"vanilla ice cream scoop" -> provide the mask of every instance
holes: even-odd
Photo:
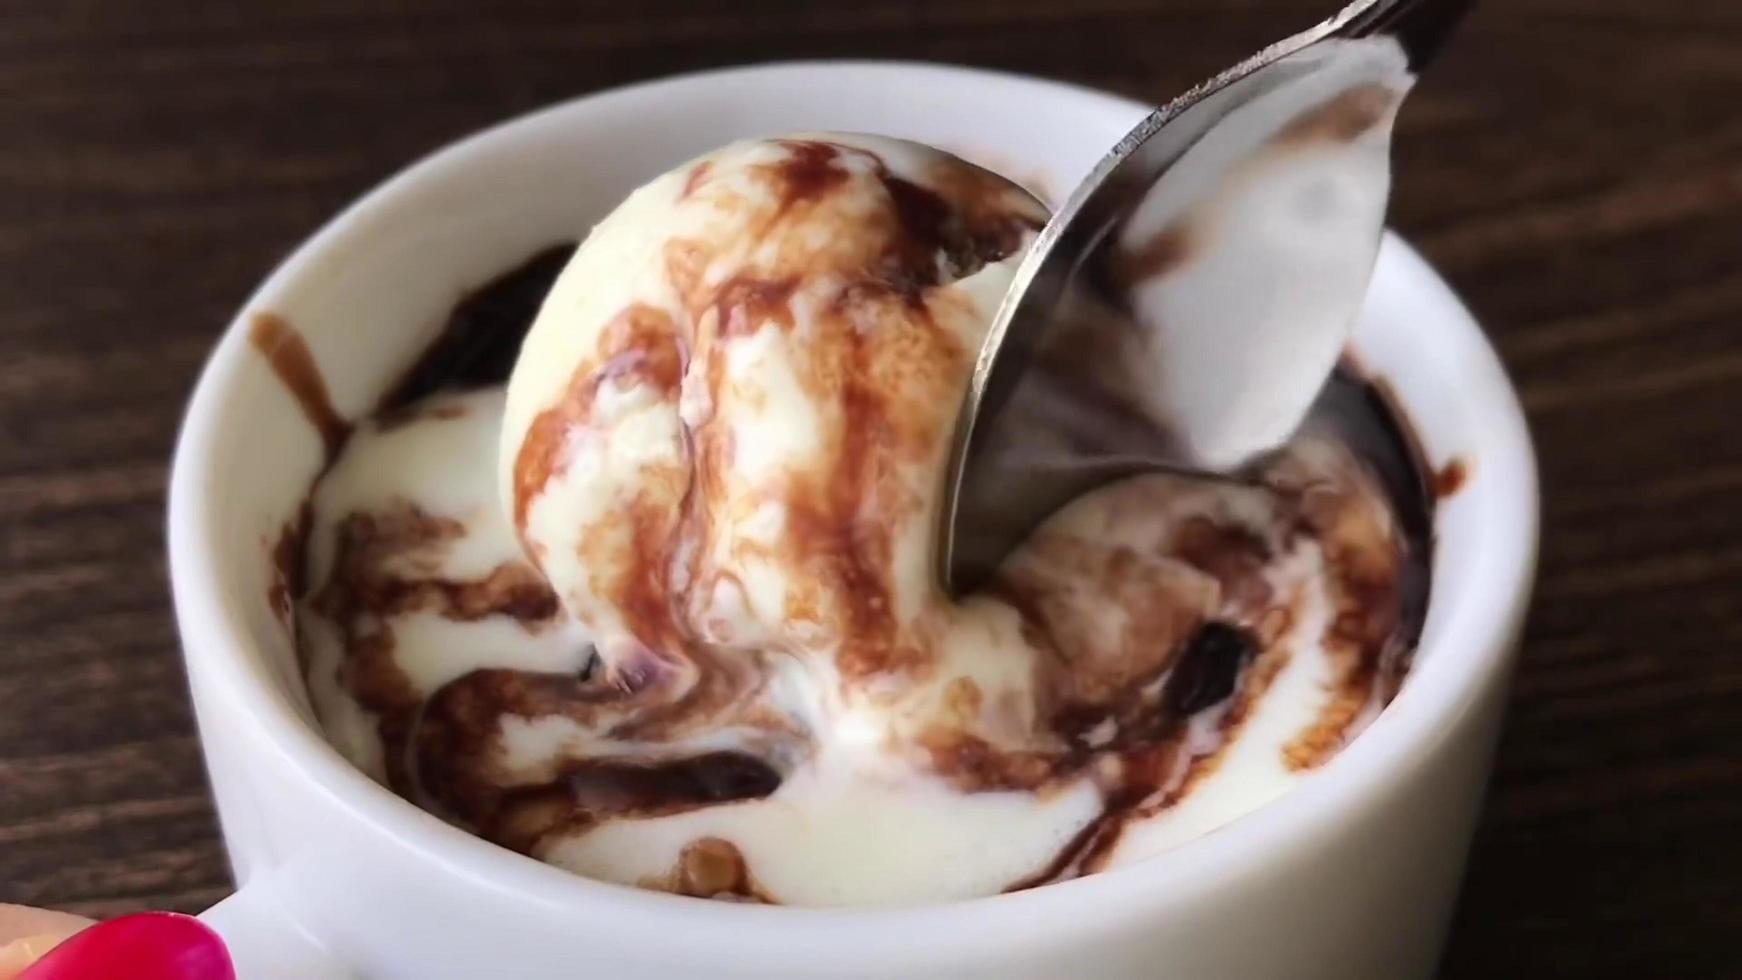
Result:
[[[934,148],[886,138],[834,134],[735,143],[656,179],[636,192],[594,230],[554,286],[525,342],[510,381],[500,463],[503,496],[524,546],[571,614],[596,634],[607,667],[627,679],[691,670],[704,646],[717,658],[745,650],[790,655],[848,675],[882,671],[920,645],[926,610],[936,605],[931,548],[943,456],[967,375],[985,330],[1045,209],[1019,186]]]

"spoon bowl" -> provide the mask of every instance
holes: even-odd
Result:
[[[1359,0],[1315,27],[1270,47],[1155,111],[1115,145],[1043,228],[1026,256],[980,351],[955,433],[940,526],[941,578],[958,595],[981,584],[1036,525],[1068,501],[1110,480],[1159,469],[1230,478],[1298,430],[1344,348],[1367,288],[1385,223],[1392,121],[1411,85],[1475,0]]]

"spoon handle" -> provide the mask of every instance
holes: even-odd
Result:
[[[1364,4],[1358,4],[1346,9],[1338,19],[1347,18],[1342,25],[1333,31],[1332,36],[1354,39],[1382,35],[1395,37],[1409,58],[1410,69],[1418,73],[1436,56],[1462,19],[1476,5],[1476,0],[1369,0]]]

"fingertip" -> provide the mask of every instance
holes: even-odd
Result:
[[[44,937],[51,937],[57,943],[93,924],[92,920],[71,913],[11,904],[0,903],[0,949],[18,940],[28,938],[35,940]]]
[[[65,939],[66,935],[45,933],[15,939],[0,946],[0,980],[13,980],[25,969]]]
[[[18,980],[88,980],[125,977],[129,980],[236,980],[230,958],[217,934],[195,918],[174,913],[154,912],[127,916],[93,926],[64,941],[18,974]]]

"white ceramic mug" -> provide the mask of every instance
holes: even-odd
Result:
[[[1016,894],[905,909],[821,910],[708,902],[590,881],[495,847],[413,807],[347,764],[316,730],[287,632],[268,605],[269,547],[303,497],[322,457],[320,441],[245,337],[250,313],[272,310],[303,332],[341,413],[362,414],[433,335],[458,297],[547,245],[579,237],[636,184],[732,138],[819,129],[872,131],[934,143],[1021,181],[1055,202],[1147,108],[1076,87],[1000,74],[924,65],[831,63],[759,67],[702,74],[615,90],[519,119],[447,149],[400,174],[328,224],[270,276],[222,339],[199,381],[177,450],[170,496],[170,549],[176,606],[211,780],[241,892],[207,914],[233,946],[244,980],[260,977],[957,977],[1403,978],[1430,974],[1437,959],[1485,780],[1536,555],[1537,489],[1532,452],[1516,397],[1479,328],[1431,269],[1395,237],[1386,241],[1355,345],[1361,361],[1393,388],[1433,462],[1462,459],[1469,479],[1439,510],[1432,596],[1416,665],[1400,695],[1354,743],[1290,795],[1197,841],[1136,865]]]

